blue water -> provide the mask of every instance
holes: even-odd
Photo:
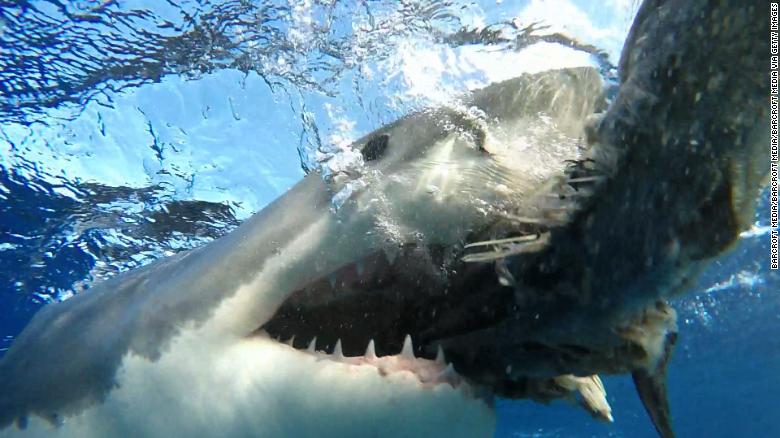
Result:
[[[42,305],[86,292],[94,282],[221,236],[282,193],[308,171],[320,167],[349,142],[419,107],[440,104],[459,92],[519,74],[564,66],[591,65],[600,68],[607,80],[614,78],[616,60],[637,5],[634,1],[459,1],[450,3],[425,1],[266,2],[174,0],[103,1],[0,1],[0,355]],[[754,231],[745,235],[736,249],[716,262],[675,306],[680,314],[681,336],[669,370],[669,392],[678,436],[780,437],[780,277],[768,269],[767,196],[763,193]],[[604,378],[616,423],[609,425],[596,422],[580,409],[561,402],[546,406],[523,401],[499,401],[499,436],[540,437],[655,437],[655,433],[627,377]],[[556,34],[563,34],[570,44],[560,44]]]

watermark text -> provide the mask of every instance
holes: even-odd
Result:
[[[778,119],[780,115],[779,89],[780,74],[779,70],[780,58],[779,23],[780,9],[777,3],[773,2],[769,4],[770,14],[770,70],[769,74],[770,80],[770,93],[769,97],[770,111],[770,229],[770,269],[778,270],[778,245],[779,241],[778,234],[778,162]]]

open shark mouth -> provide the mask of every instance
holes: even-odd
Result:
[[[293,293],[259,331],[289,346],[322,359],[357,366],[373,366],[380,375],[409,372],[423,387],[445,383],[462,390],[464,396],[480,398],[492,406],[494,396],[532,399],[545,402],[560,398],[576,401],[597,419],[612,421],[611,408],[597,373],[629,372],[636,367],[668,360],[664,345],[676,331],[674,310],[661,303],[639,312],[641,316],[626,323],[615,336],[620,342],[603,350],[586,344],[549,342],[543,334],[535,336],[532,330],[517,334],[507,343],[503,333],[520,312],[515,289],[503,282],[495,263],[472,263],[463,261],[463,251],[449,253],[441,248],[424,249],[410,245],[397,253],[392,260],[381,252],[341,268]],[[665,400],[656,406],[665,410]]]

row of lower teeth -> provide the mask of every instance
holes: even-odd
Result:
[[[402,370],[409,371],[417,375],[421,382],[425,383],[430,382],[435,383],[446,382],[458,387],[462,382],[460,377],[455,370],[452,364],[447,364],[441,346],[438,347],[436,358],[433,360],[415,357],[411,336],[407,335],[404,340],[402,349],[399,354],[379,357],[376,352],[374,339],[370,340],[364,354],[360,356],[344,356],[341,340],[338,339],[331,353],[316,350],[317,337],[313,338],[305,349],[299,349],[313,355],[321,355],[338,362],[356,365],[372,365],[384,374],[389,374],[395,371]],[[283,343],[289,346],[293,346],[294,337]]]

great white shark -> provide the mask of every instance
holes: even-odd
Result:
[[[665,301],[685,291],[698,272],[729,247],[752,222],[755,199],[768,174],[768,159],[761,154],[768,142],[768,22],[764,3],[732,0],[646,0],[640,8],[621,55],[619,92],[607,99],[599,73],[591,68],[565,69],[514,78],[465,95],[456,105],[414,113],[355,142],[359,164],[328,175],[311,174],[231,233],[207,245],[116,276],[69,300],[44,307],[14,342],[0,364],[0,436],[104,437],[109,436],[491,436],[495,425],[493,397],[576,400],[598,419],[613,420],[599,374],[631,373],[640,396],[661,437],[674,436],[665,385],[666,368],[677,334],[675,312]]]

